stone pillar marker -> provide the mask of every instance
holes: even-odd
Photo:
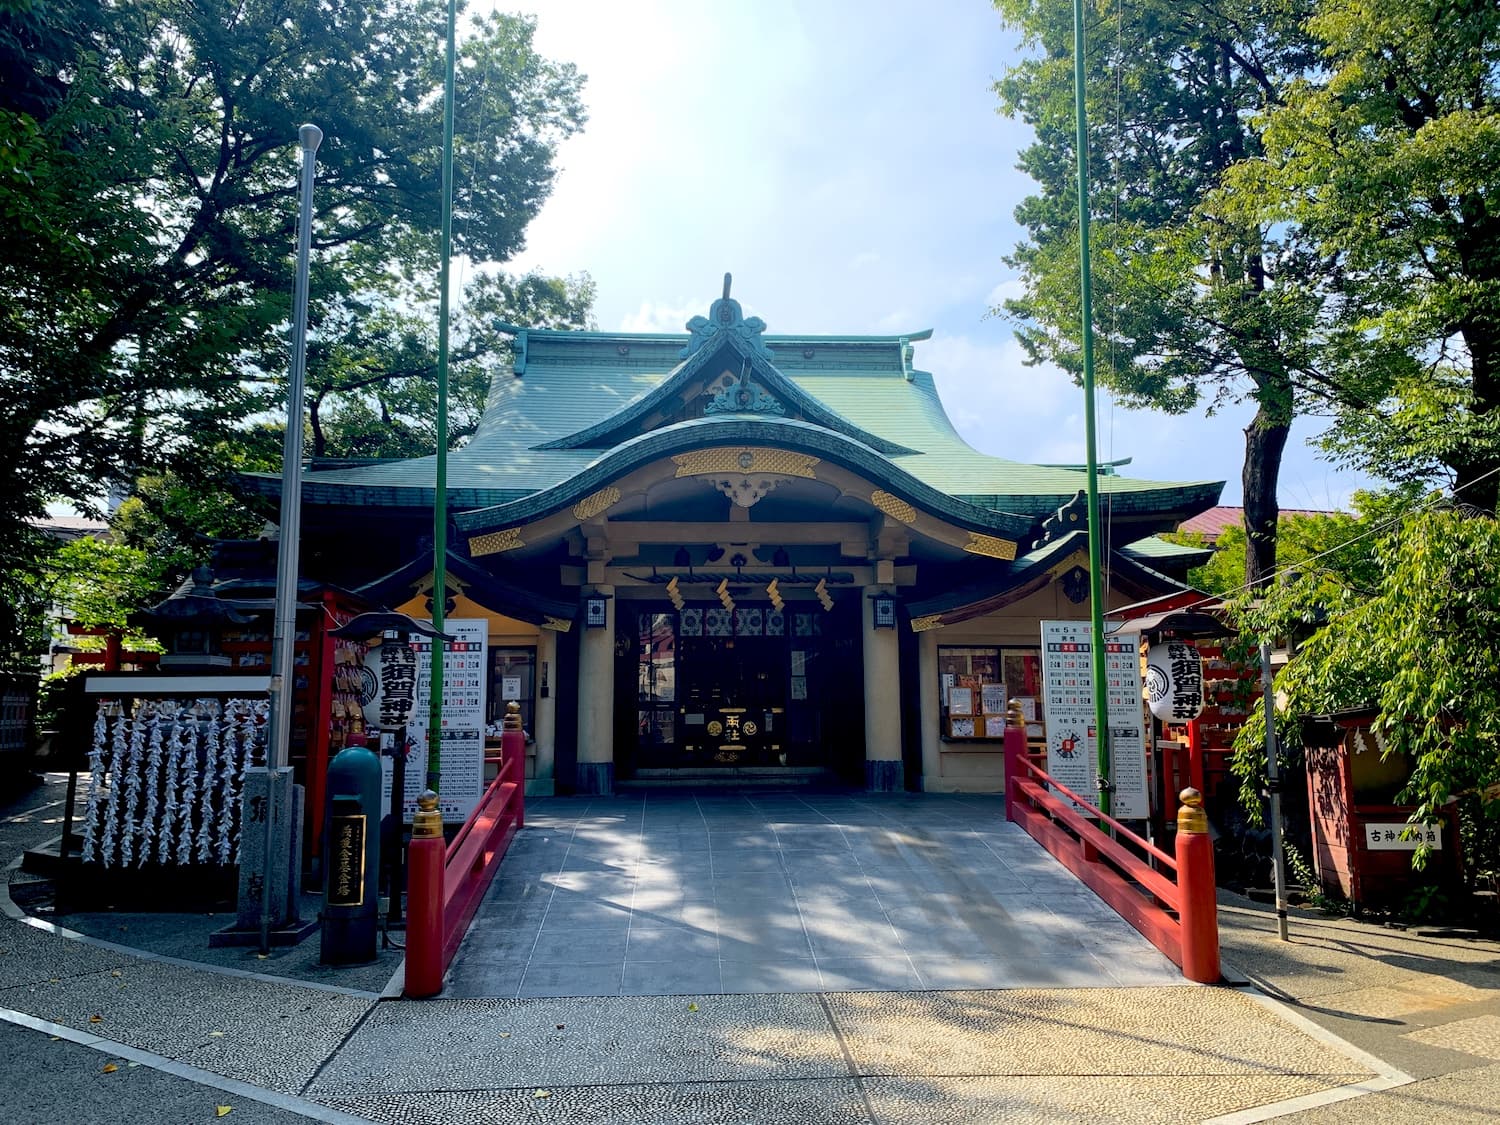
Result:
[[[864,705],[866,755],[865,772],[867,789],[873,792],[899,792],[904,790],[904,772],[902,759],[901,692],[897,629],[893,628],[875,628],[873,594],[884,592],[877,589],[867,589],[862,592],[861,614],[863,641]]]
[[[263,899],[270,898],[270,945],[296,944],[316,928],[316,921],[303,922],[300,918],[301,896],[301,846],[304,788],[293,784],[292,768],[269,769],[263,766],[248,768],[245,773],[239,839],[239,885],[236,921],[232,926],[210,934],[210,947],[252,945],[260,942]]]
[[[613,585],[596,585],[591,596],[605,598],[605,626],[589,628],[585,621],[580,641],[578,707],[577,791],[581,794],[609,794],[613,792],[614,772],[613,752],[614,646],[616,603]]]

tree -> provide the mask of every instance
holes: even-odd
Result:
[[[1344,411],[1329,446],[1340,458],[1382,476],[1428,482],[1447,479],[1467,503],[1493,514],[1500,485],[1500,121],[1500,8],[1487,0],[1321,0],[1308,27],[1321,44],[1320,71],[1291,86],[1283,103],[1272,107],[1263,125],[1264,154],[1234,171],[1230,182],[1245,214],[1262,223],[1296,224],[1314,253],[1340,263],[1340,291],[1364,311],[1352,327],[1410,358],[1405,366],[1363,372],[1365,409]]]
[[[1356,492],[1351,500],[1352,514],[1343,512],[1282,514],[1277,535],[1278,566],[1283,573],[1295,576],[1308,569],[1338,575],[1351,589],[1373,592],[1378,578],[1367,539],[1374,529],[1398,518],[1417,503],[1420,494],[1410,488],[1377,492]],[[1226,599],[1240,598],[1248,588],[1245,571],[1244,530],[1242,526],[1228,526],[1218,535],[1213,556],[1204,564],[1189,571],[1188,582],[1195,588]],[[1201,547],[1204,542],[1202,534],[1175,532],[1164,535],[1170,541]]]
[[[0,320],[0,461],[13,468],[0,488],[0,522],[36,514],[49,498],[95,503],[102,482],[125,482],[181,452],[188,436],[212,440],[276,399],[275,382],[284,366],[298,187],[294,140],[301,121],[317,121],[327,136],[318,156],[315,303],[329,308],[353,295],[389,292],[388,280],[420,277],[436,268],[444,8],[439,0],[143,0],[126,4],[77,0],[56,10],[83,23],[44,27],[54,50],[24,55],[41,96],[8,104],[0,124],[0,284],[9,309]],[[503,260],[522,245],[524,229],[549,194],[556,144],[582,125],[578,74],[535,53],[530,20],[487,14],[473,20],[463,47],[455,109],[458,124],[455,250],[477,261]],[[42,10],[23,6],[0,12],[7,36]]]
[[[1350,329],[1350,309],[1331,295],[1327,263],[1307,246],[1295,225],[1276,225],[1242,213],[1223,192],[1229,170],[1261,153],[1256,124],[1317,61],[1303,24],[1313,0],[1223,0],[1205,7],[1145,0],[1126,11],[1111,4],[1090,5],[1086,87],[1094,238],[1093,271],[1101,376],[1127,403],[1181,413],[1202,404],[1211,412],[1243,399],[1254,403],[1242,473],[1247,578],[1258,586],[1275,570],[1279,468],[1292,423],[1300,413],[1347,393],[1350,371],[1398,363]],[[1081,371],[1076,203],[1072,25],[1067,7],[1030,0],[996,0],[1001,13],[1040,53],[1012,67],[997,87],[1003,110],[1032,124],[1038,141],[1022,153],[1021,165],[1042,187],[1016,210],[1029,236],[1007,261],[1021,271],[1025,294],[1005,304],[1032,361],[1052,361],[1076,375]]]
[[[435,300],[430,293],[408,289],[399,302],[377,293],[366,300],[349,300],[321,311],[308,353],[308,396],[313,457],[414,457],[432,453],[436,449],[435,416],[436,384]],[[587,274],[572,278],[552,278],[533,273],[518,277],[498,273],[482,275],[468,286],[450,331],[449,443],[461,444],[477,427],[492,378],[511,360],[510,338],[499,325],[508,323],[547,328],[589,327],[595,286]]]
[[[1285,745],[1300,745],[1298,719],[1345,709],[1375,706],[1387,753],[1410,754],[1414,768],[1401,800],[1416,806],[1414,819],[1432,822],[1449,799],[1460,800],[1470,863],[1494,868],[1500,860],[1500,650],[1493,641],[1500,627],[1500,522],[1433,505],[1436,496],[1403,517],[1369,523],[1347,542],[1340,566],[1327,557],[1289,581],[1239,605],[1236,622],[1253,638],[1275,639],[1312,626],[1312,634],[1276,678],[1276,692],[1286,703],[1277,720]],[[1236,739],[1236,771],[1245,781],[1244,797],[1255,807],[1264,757],[1264,718],[1257,707]]]

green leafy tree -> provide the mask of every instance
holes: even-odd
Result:
[[[1286,704],[1277,721],[1284,744],[1299,745],[1299,719],[1351,708],[1375,707],[1388,752],[1409,754],[1415,767],[1401,800],[1416,806],[1414,818],[1431,822],[1450,799],[1460,801],[1471,861],[1494,870],[1500,855],[1500,650],[1493,641],[1500,626],[1500,522],[1429,506],[1398,519],[1372,514],[1342,549],[1238,606],[1237,622],[1251,640],[1311,632],[1276,679],[1276,691]],[[1245,784],[1242,796],[1255,808],[1264,755],[1263,714],[1256,708],[1237,738],[1235,767]]]
[[[1282,514],[1278,532],[1278,566],[1282,573],[1296,576],[1307,570],[1338,574],[1351,589],[1373,592],[1377,578],[1368,541],[1371,531],[1411,508],[1419,497],[1409,489],[1380,492],[1357,492],[1352,499],[1353,513],[1336,512]],[[1214,555],[1203,565],[1192,569],[1188,575],[1189,585],[1222,598],[1240,598],[1248,588],[1244,566],[1244,527],[1233,525],[1225,528],[1216,539]],[[1167,533],[1168,540],[1189,545],[1203,545],[1203,536],[1192,533]]]
[[[0,520],[36,513],[49,498],[93,504],[103,482],[127,483],[143,470],[168,464],[191,440],[214,440],[277,399],[276,380],[284,368],[297,202],[296,127],[315,120],[327,135],[318,155],[315,302],[328,307],[354,294],[389,292],[388,280],[434,273],[438,246],[443,4],[438,0],[160,0],[89,5],[80,0],[56,7],[58,19],[78,17],[60,30],[41,6],[0,12],[13,40],[23,18],[50,35],[51,50],[21,56],[42,94],[10,103],[0,123],[0,286],[8,310],[0,319],[0,461],[12,469],[0,485]],[[455,250],[478,262],[502,261],[522,245],[525,227],[550,193],[556,144],[582,124],[578,74],[538,56],[525,18],[490,14],[471,19],[462,52],[455,111],[459,123]]]
[[[312,456],[317,457],[365,458],[422,456],[435,451],[436,378],[435,299],[421,290],[396,303],[383,295],[369,301],[346,301],[324,312],[308,350],[308,398]],[[571,278],[483,274],[467,287],[450,332],[449,441],[456,446],[471,436],[482,414],[489,384],[511,362],[510,338],[502,328],[505,323],[546,328],[589,328],[595,287],[587,274]]]
[[[1338,285],[1359,334],[1409,358],[1408,364],[1362,370],[1361,409],[1345,410],[1329,445],[1341,459],[1389,479],[1451,484],[1470,505],[1494,513],[1500,481],[1500,116],[1500,7],[1486,0],[1320,0],[1307,26],[1322,48],[1318,69],[1289,87],[1282,103],[1271,106],[1262,124],[1263,154],[1235,169],[1229,183],[1240,214],[1253,221],[1295,225],[1312,253],[1339,266]]]
[[[1333,298],[1328,263],[1308,246],[1296,227],[1244,214],[1224,193],[1228,171],[1261,153],[1256,124],[1316,62],[1316,48],[1303,26],[1314,0],[1230,0],[1190,7],[1158,0],[1125,7],[1098,2],[1087,6],[1089,52],[1086,58],[1095,301],[1098,375],[1130,404],[1180,413],[1202,406],[1211,413],[1246,399],[1253,406],[1242,473],[1245,514],[1245,570],[1251,584],[1264,583],[1275,569],[1279,472],[1285,444],[1298,414],[1348,392],[1350,371],[1400,362],[1351,329],[1347,305]],[[1051,361],[1077,376],[1081,370],[1072,22],[1069,7],[1032,0],[995,0],[1005,20],[1020,30],[1035,54],[1010,69],[997,87],[1003,111],[1033,125],[1038,141],[1023,152],[1020,165],[1041,187],[1016,210],[1028,236],[1007,261],[1019,271],[1026,291],[1005,306],[1032,361]]]

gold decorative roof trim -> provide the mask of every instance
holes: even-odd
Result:
[[[1015,560],[1018,545],[1014,542],[987,535],[971,532],[969,542],[963,547],[966,552],[1007,561]]]
[[[596,492],[575,504],[572,509],[573,516],[581,522],[600,514],[619,501],[622,492],[616,487],[610,486]]]
[[[526,546],[521,537],[521,528],[515,527],[471,538],[469,543],[471,556],[479,556],[517,549]]]
[[[876,490],[871,495],[871,502],[873,506],[886,515],[906,525],[911,525],[916,521],[918,513],[912,505],[883,490]]]
[[[541,628],[561,633],[570,632],[572,623],[569,620],[547,615]]]
[[[728,473],[761,473],[808,479],[817,479],[814,467],[821,462],[817,457],[780,449],[744,447],[722,447],[710,449],[696,450],[672,456],[678,478],[692,476]]]
[[[933,614],[911,619],[911,628],[913,632],[924,632],[943,627],[942,614]]]

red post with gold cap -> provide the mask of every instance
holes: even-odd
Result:
[[[1027,752],[1027,737],[1024,714],[1018,701],[1010,700],[1007,709],[1007,721],[1003,738],[1003,755],[1006,817],[1008,821],[1014,821],[1013,810],[1015,799],[1015,783],[1023,778],[1025,772],[1024,763]]]
[[[1176,853],[1180,910],[1179,915],[1182,945],[1182,970],[1186,979],[1205,984],[1216,983],[1220,978],[1220,954],[1213,851],[1201,792],[1189,787],[1180,793],[1181,807],[1177,817]]]
[[[515,802],[517,828],[524,827],[525,745],[525,734],[522,723],[519,702],[512,700],[507,703],[501,739],[502,765],[500,773],[518,786]]]
[[[404,994],[409,998],[425,998],[437,995],[441,991],[444,972],[444,886],[446,847],[437,794],[428,789],[418,799],[419,810],[414,816],[408,863],[408,903],[407,948]]]

